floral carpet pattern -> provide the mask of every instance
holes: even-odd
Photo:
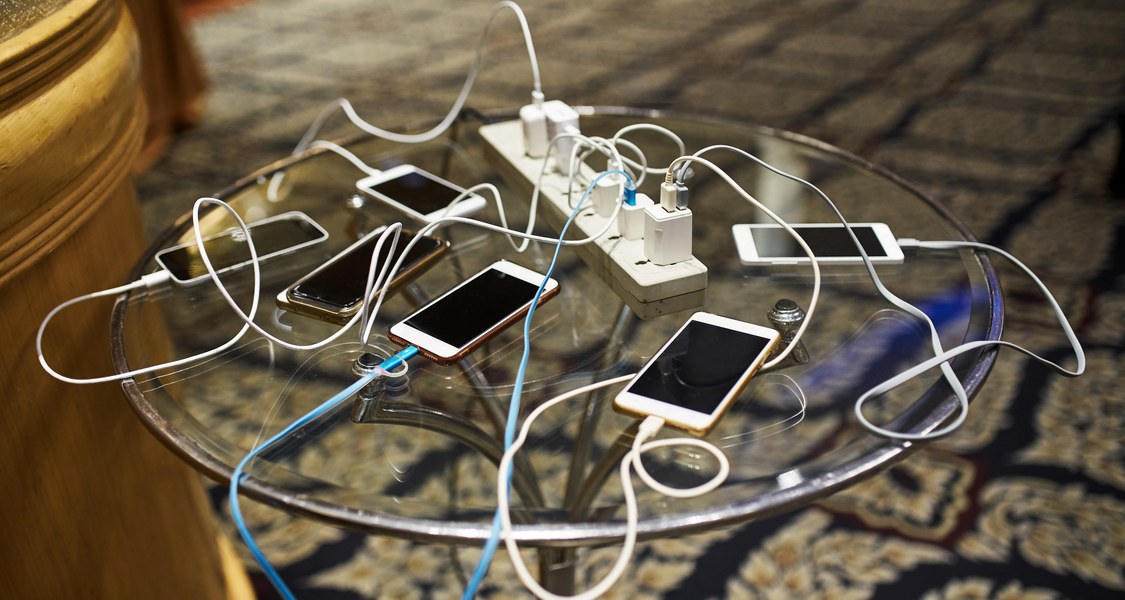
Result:
[[[1120,155],[1125,95],[1125,4],[1112,0],[1017,0],[940,2],[865,0],[581,2],[528,0],[524,6],[535,37],[548,95],[579,103],[671,108],[746,120],[819,138],[883,165],[945,203],[980,240],[1002,246],[1029,264],[1056,293],[1086,348],[1089,365],[1084,377],[1065,380],[1015,352],[1003,352],[962,430],[872,478],[802,510],[708,534],[641,543],[628,573],[607,598],[756,598],[1091,599],[1125,597],[1125,388],[1121,374],[1125,344],[1125,188]],[[394,125],[443,115],[461,84],[491,1],[257,0],[199,16],[193,32],[212,84],[201,126],[183,133],[165,158],[138,181],[149,231],[158,232],[195,200],[288,153],[323,103],[346,96],[378,123]],[[457,598],[480,549],[441,547],[341,531],[247,502],[248,520],[264,549],[302,598]],[[485,46],[485,66],[468,103],[481,110],[524,104],[529,70],[512,22],[499,19]],[[1069,349],[1037,293],[1019,273],[998,263],[1007,303],[1005,337],[1056,360],[1067,360]],[[481,591],[486,598],[526,598],[506,558],[499,555]],[[618,548],[580,551],[580,589],[609,569]],[[216,509],[226,516],[222,490],[215,492]]]

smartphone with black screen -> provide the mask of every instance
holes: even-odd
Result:
[[[485,206],[485,199],[473,193],[450,205],[466,190],[450,182],[413,165],[399,165],[376,175],[359,180],[356,185],[359,190],[367,195],[377,199],[420,222],[431,222],[443,216],[464,216],[474,213]]]
[[[737,224],[731,228],[742,265],[782,265],[809,264],[809,258],[789,233],[777,224]],[[810,247],[819,264],[862,265],[863,261],[854,241],[842,223],[803,223],[790,225]],[[851,223],[849,225],[873,264],[898,264],[903,262],[904,255],[889,227],[883,223]]]
[[[328,234],[323,228],[304,213],[297,211],[292,211],[256,221],[247,224],[260,262],[290,253],[323,242],[328,238]],[[222,274],[250,264],[250,255],[244,231],[240,228],[236,227],[202,238],[208,257],[217,273]],[[169,272],[173,281],[181,285],[195,285],[206,281],[209,276],[201,257],[198,245],[194,241],[161,250],[155,254],[155,261]]]
[[[466,356],[527,313],[544,276],[514,263],[501,260],[489,266],[390,328],[389,338],[399,344],[417,346],[423,355],[440,364],[451,364]],[[542,304],[557,295],[560,286],[556,280],[548,279],[538,303]]]
[[[373,255],[378,240],[385,228],[381,228],[368,234],[281,292],[277,297],[277,305],[286,310],[337,324],[344,324],[362,309],[367,281]],[[447,241],[428,236],[422,236],[410,250],[401,267],[391,278],[388,296],[430,268],[450,248]],[[385,241],[377,260],[376,274],[389,260],[397,261],[408,244],[415,238],[415,233],[403,230],[394,254],[390,258],[390,240]]]
[[[637,416],[656,415],[669,424],[702,436],[710,431],[764,362],[781,337],[777,330],[705,312],[696,312],[646,364],[615,399],[614,406],[618,411]]]

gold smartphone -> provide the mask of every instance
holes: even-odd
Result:
[[[615,399],[614,407],[620,412],[636,416],[656,415],[670,424],[700,436],[708,433],[732,404],[778,342],[780,335],[776,330],[705,312],[696,312],[650,360]]]
[[[336,324],[345,324],[362,309],[367,281],[373,253],[383,228],[368,234],[331,259],[284,290],[277,297],[277,303],[282,309]],[[392,276],[388,296],[426,271],[450,248],[447,241],[428,236],[422,236],[409,252],[401,268]],[[390,242],[385,242],[378,258],[377,273],[388,260],[398,261],[402,251],[416,234],[403,230],[394,256],[388,259]]]

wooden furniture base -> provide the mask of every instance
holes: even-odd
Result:
[[[140,148],[146,116],[139,92],[138,46],[132,21],[120,2],[109,0],[74,0],[0,44],[0,249],[0,471],[0,598],[224,598],[235,589],[247,597],[247,585],[227,585],[214,525],[198,478],[145,430],[115,384],[76,386],[51,379],[37,363],[34,340],[39,323],[49,309],[67,298],[120,284],[145,243],[129,172]],[[109,301],[81,304],[66,312],[48,330],[45,353],[59,370],[78,377],[111,373],[108,335]]]

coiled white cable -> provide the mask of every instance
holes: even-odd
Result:
[[[599,582],[585,592],[571,596],[561,596],[544,589],[529,571],[519,552],[518,542],[513,538],[510,511],[510,494],[505,474],[509,472],[514,456],[527,440],[532,423],[546,411],[567,400],[594,390],[626,382],[633,378],[635,374],[630,374],[587,385],[552,398],[535,409],[526,419],[517,438],[502,458],[498,466],[497,497],[505,546],[518,576],[527,588],[539,598],[547,600],[592,600],[605,594],[619,579],[632,558],[636,542],[639,514],[636,497],[629,474],[631,466],[646,484],[662,494],[682,498],[699,496],[716,488],[726,480],[730,471],[729,462],[721,450],[706,441],[694,438],[678,438],[648,442],[664,426],[664,421],[656,417],[648,417],[641,424],[630,451],[621,461],[619,471],[626,510],[626,532],[620,553],[609,573]],[[719,463],[718,472],[704,484],[690,488],[673,488],[657,482],[644,468],[641,459],[643,453],[654,448],[674,445],[689,445],[701,448],[712,454]]]

